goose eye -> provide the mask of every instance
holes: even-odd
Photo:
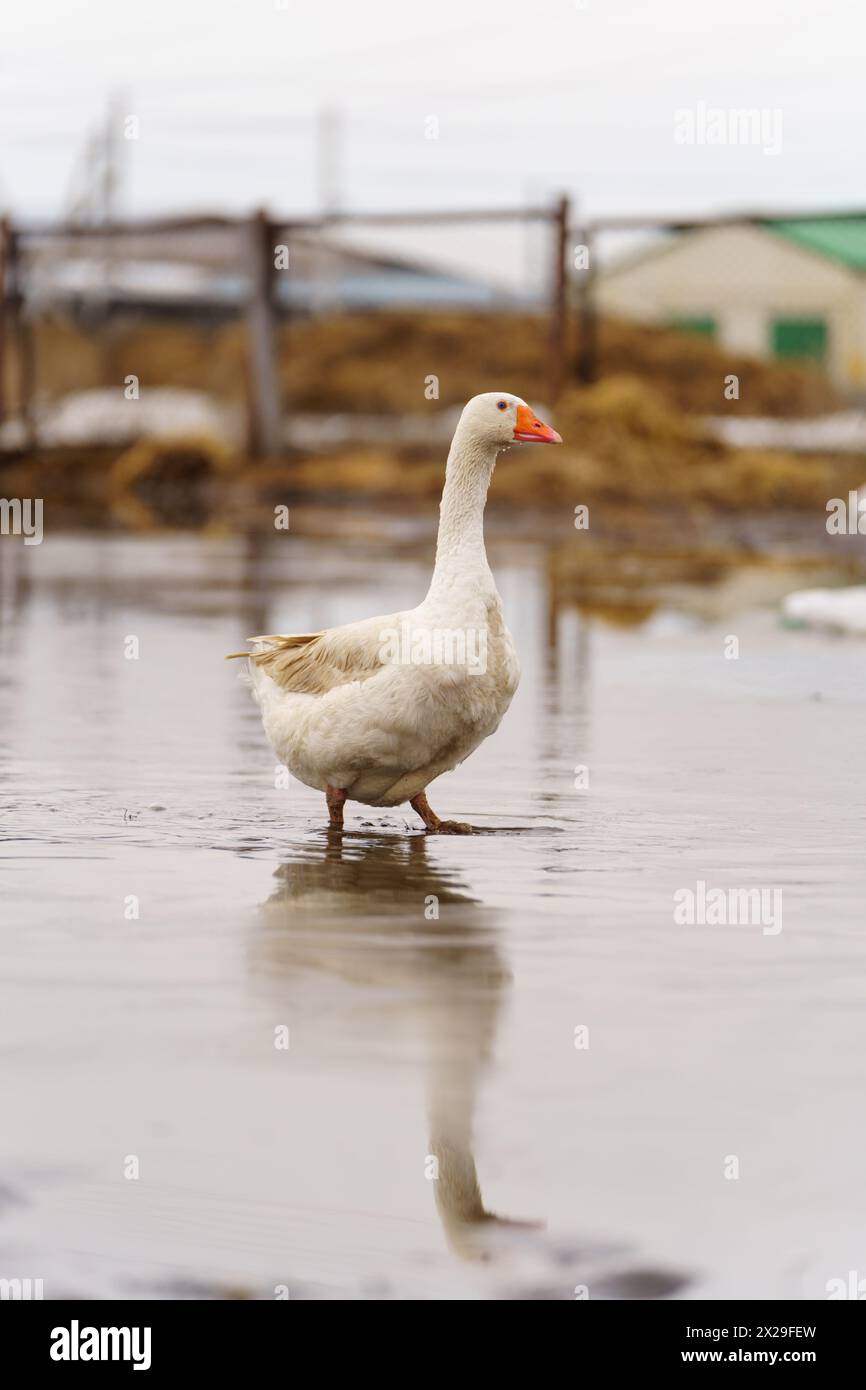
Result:
[[[503,410],[507,409],[508,404],[506,400],[501,400],[497,402],[497,407],[499,410]]]

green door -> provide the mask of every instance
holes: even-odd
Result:
[[[827,351],[828,337],[826,321],[819,318],[777,318],[772,323],[772,350],[776,358],[792,358],[809,359],[822,364],[825,360]]]
[[[691,333],[711,339],[715,339],[717,332],[717,324],[714,317],[707,315],[676,315],[669,318],[669,326],[679,331]]]

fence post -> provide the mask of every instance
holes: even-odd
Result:
[[[8,277],[8,255],[11,232],[11,226],[8,218],[4,217],[0,223],[0,425],[5,422],[6,414],[7,368],[8,358],[7,329],[8,317],[8,296],[10,287]]]
[[[15,359],[17,407],[24,429],[24,443],[26,448],[36,447],[36,438],[33,405],[35,368],[32,330],[23,313],[23,295],[19,236],[8,218],[2,222],[2,286],[0,290],[2,323],[0,330],[0,373],[5,374],[7,360]],[[5,405],[5,399],[0,402],[0,411]]]
[[[555,405],[561,395],[565,376],[567,317],[567,299],[568,277],[567,267],[569,216],[569,198],[563,194],[554,208],[551,219],[553,235],[553,256],[550,310],[548,388],[551,404]]]
[[[274,260],[274,229],[263,209],[249,219],[246,230],[248,271],[247,330],[250,379],[250,436],[252,452],[259,455],[274,455],[282,448],[282,416],[276,358],[277,347]]]
[[[581,230],[580,239],[587,252],[587,266],[578,276],[578,323],[577,376],[580,384],[590,384],[596,380],[598,368],[598,326],[595,302],[595,249],[591,228],[588,223]]]

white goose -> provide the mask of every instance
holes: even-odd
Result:
[[[261,709],[265,732],[279,759],[300,782],[325,793],[332,827],[341,828],[346,800],[384,808],[409,801],[430,833],[472,834],[469,824],[440,820],[426,801],[426,787],[443,772],[453,769],[498,728],[519,682],[519,663],[485,551],[482,520],[496,456],[515,442],[561,443],[560,435],[539,420],[524,400],[509,394],[491,391],[471,398],[461,414],[447,461],[433,577],[425,600],[412,609],[303,635],[254,637],[255,652],[232,654],[249,658],[251,685]]]

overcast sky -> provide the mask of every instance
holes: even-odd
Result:
[[[866,9],[860,0],[598,0],[427,0],[145,0],[38,0],[5,0],[0,64],[0,205],[22,219],[62,216],[78,188],[88,135],[98,126],[113,91],[123,114],[139,117],[139,139],[122,141],[121,211],[128,214],[175,210],[245,210],[264,203],[289,214],[315,210],[322,195],[322,162],[316,151],[322,109],[337,112],[337,136],[328,179],[343,207],[371,209],[517,205],[566,191],[588,212],[702,212],[745,207],[821,208],[864,204],[866,164]],[[725,110],[747,107],[780,113],[781,151],[772,155],[758,145],[683,145],[675,139],[674,112],[701,104]],[[439,139],[424,138],[430,116],[439,120]]]

